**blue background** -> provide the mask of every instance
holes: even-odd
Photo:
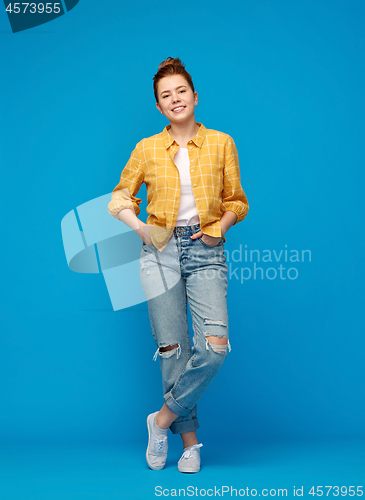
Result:
[[[151,83],[159,63],[168,56],[180,57],[192,76],[199,98],[195,119],[207,127],[229,133],[236,142],[240,160],[242,183],[251,207],[247,218],[227,232],[226,251],[239,248],[311,251],[311,262],[297,263],[298,279],[230,279],[228,294],[232,351],[218,376],[199,404],[200,438],[206,450],[207,475],[215,466],[245,476],[249,467],[257,482],[284,477],[292,465],[298,486],[308,471],[317,472],[316,460],[327,464],[335,478],[351,470],[355,475],[365,457],[360,446],[365,442],[364,279],[363,193],[364,189],[364,33],[365,7],[363,1],[327,0],[296,2],[289,0],[199,1],[192,3],[131,2],[83,0],[70,12],[44,25],[13,35],[4,9],[0,11],[1,83],[1,166],[2,262],[0,362],[1,384],[0,440],[5,454],[2,465],[19,469],[12,450],[51,445],[49,453],[61,446],[106,446],[134,456],[135,444],[140,442],[135,467],[142,481],[157,481],[144,464],[146,414],[158,409],[163,401],[159,367],[151,360],[155,350],[145,303],[114,313],[102,275],[76,274],[67,269],[59,222],[69,211],[90,200],[112,191],[137,141],[159,132],[167,123],[156,108]],[[114,498],[112,491],[105,497],[94,486],[90,495],[83,489],[75,498]],[[137,488],[128,490],[129,498],[153,498]],[[286,449],[283,469],[275,470],[282,449]],[[178,460],[180,451],[178,437],[172,437]],[[177,475],[173,461],[164,473]],[[53,498],[64,498],[59,484]],[[123,482],[114,497],[123,499]],[[222,448],[212,445],[218,433]],[[146,206],[145,189],[141,189],[144,210]],[[327,454],[321,461],[313,450]],[[337,469],[330,460],[338,453]],[[15,480],[6,497],[15,493]],[[33,498],[31,488],[23,498]]]

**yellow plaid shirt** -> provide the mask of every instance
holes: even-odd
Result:
[[[167,125],[162,132],[142,140],[138,142],[121,174],[119,185],[114,188],[108,208],[109,213],[116,218],[121,209],[131,208],[138,217],[140,211],[139,204],[143,201],[136,196],[143,182],[147,185],[147,223],[153,226],[150,234],[154,246],[162,251],[171,236],[177,220],[180,196],[180,183],[179,172],[174,162],[174,157],[180,147],[168,132],[171,126]],[[198,133],[187,145],[190,163],[190,173],[192,188],[199,215],[202,232],[213,237],[221,236],[220,220],[225,211],[234,211],[237,216],[236,224],[246,217],[249,207],[247,199],[241,185],[237,150],[234,141],[228,134],[205,128],[203,124],[197,123],[200,127]]]

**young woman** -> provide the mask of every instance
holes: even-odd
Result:
[[[199,100],[191,78],[180,59],[169,57],[160,64],[154,79],[154,92],[158,111],[168,119],[169,123],[162,132],[142,140],[138,143],[121,175],[120,182],[113,191],[111,201],[108,206],[109,213],[136,231],[142,240],[140,267],[141,282],[147,301],[152,332],[157,346],[155,359],[159,358],[163,384],[164,403],[161,409],[147,417],[148,441],[146,456],[149,467],[157,471],[165,466],[168,448],[167,435],[169,427],[173,434],[180,434],[183,442],[183,453],[178,463],[178,471],[194,473],[200,471],[200,446],[195,432],[199,426],[197,418],[197,403],[221,367],[230,347],[228,330],[227,297],[227,266],[224,251],[225,234],[231,227],[244,219],[248,211],[248,202],[241,185],[237,151],[233,139],[227,134],[206,128],[195,120],[195,107]],[[146,224],[138,219],[140,199],[135,197],[144,182],[147,188],[148,217]],[[191,311],[194,334],[192,347],[188,329],[187,300]]]

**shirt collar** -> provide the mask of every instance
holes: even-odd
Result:
[[[199,125],[199,130],[192,140],[193,143],[200,148],[201,148],[203,143],[206,136],[206,130],[205,126],[201,123],[197,122],[197,125]],[[169,133],[168,131],[171,127],[171,125],[167,125],[161,133],[165,148],[168,149],[175,141]]]

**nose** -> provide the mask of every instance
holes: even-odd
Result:
[[[172,102],[175,103],[180,101],[179,97],[180,96],[176,95],[172,97]]]

